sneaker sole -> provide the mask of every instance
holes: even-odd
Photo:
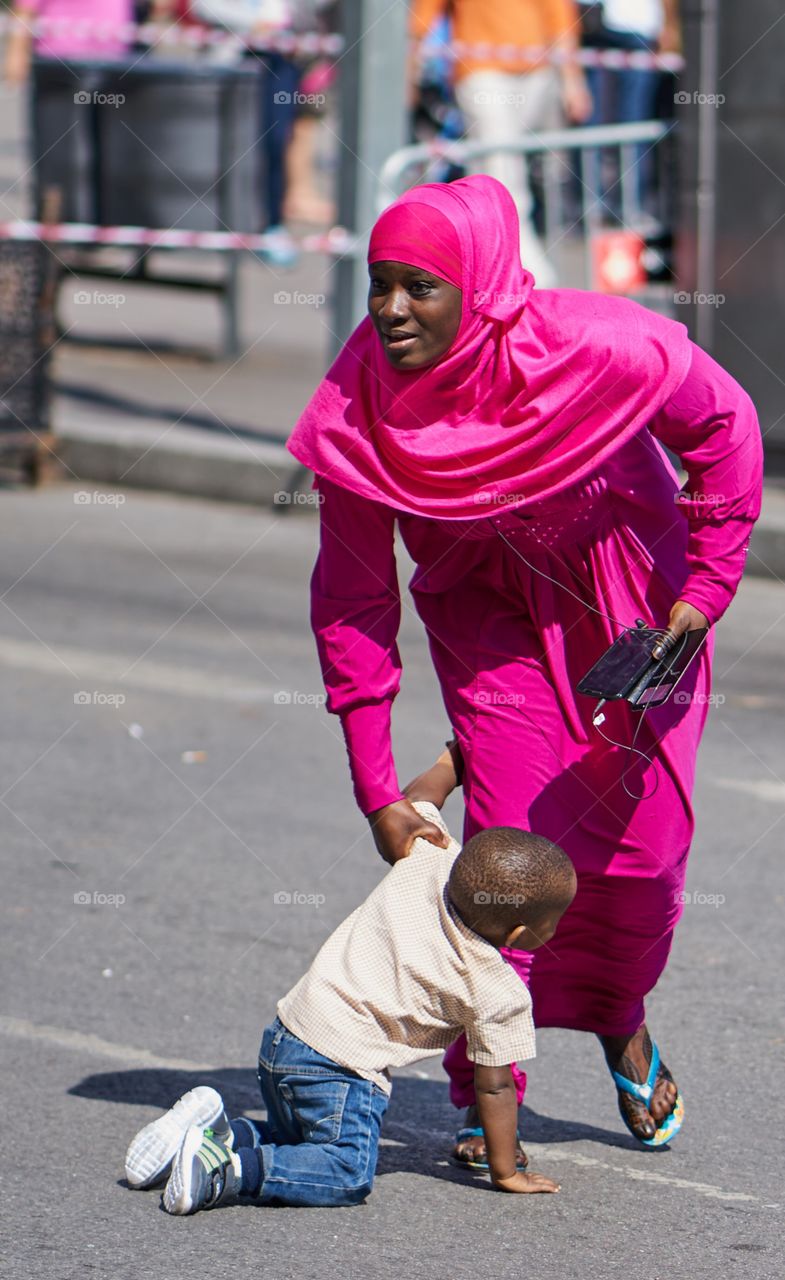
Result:
[[[202,1131],[196,1127],[192,1127],[187,1132],[174,1158],[171,1173],[163,1194],[163,1206],[166,1212],[173,1215],[186,1215],[191,1213],[194,1208],[192,1189],[192,1174],[195,1157],[202,1143]]]
[[[135,1189],[144,1189],[153,1185],[165,1176],[190,1126],[211,1127],[220,1117],[224,1108],[223,1101],[217,1091],[207,1086],[199,1086],[186,1094],[165,1114],[139,1131],[130,1144],[125,1159],[125,1171],[128,1184]]]

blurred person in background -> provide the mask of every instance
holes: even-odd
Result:
[[[264,158],[267,245],[259,257],[277,267],[292,267],[298,259],[297,245],[284,224],[287,217],[305,221],[327,221],[332,209],[318,196],[313,175],[314,126],[307,117],[314,117],[327,98],[322,86],[330,74],[326,69],[318,83],[315,75],[311,87],[303,86],[303,77],[313,73],[313,58],[252,47],[254,42],[289,31],[301,35],[323,31],[321,12],[327,8],[328,0],[191,0],[191,16],[208,25],[221,26],[249,41],[244,55],[258,64],[261,75],[261,95],[259,136]],[[292,200],[287,204],[287,191],[293,183]]]
[[[681,52],[682,45],[679,0],[605,0],[602,4],[581,5],[583,16],[584,46],[598,49],[669,54]],[[597,125],[648,121],[657,117],[659,93],[663,72],[655,68],[645,69],[630,66],[623,68],[591,67],[586,70],[593,106],[587,123]],[[642,215],[641,230],[656,211],[656,167],[650,143],[636,147],[636,198]],[[618,184],[603,176],[601,197],[610,216],[616,218],[619,212]]]
[[[319,133],[329,96],[336,80],[336,65],[329,57],[317,56],[303,68],[299,86],[300,98],[295,105],[295,114],[286,154],[283,214],[287,221],[303,222],[317,226],[329,226],[334,222],[336,214],[334,199],[324,194],[320,188],[318,172],[318,149]],[[324,35],[340,31],[340,4],[333,0],[304,0],[301,17],[310,29]]]
[[[465,44],[492,46],[491,50],[461,51],[452,64],[457,103],[464,117],[467,136],[474,141],[522,141],[558,122],[559,106],[570,121],[583,124],[591,113],[591,99],[582,69],[575,60],[580,30],[579,11],[573,0],[443,0],[411,0],[411,32],[416,41],[421,41],[450,7],[454,39]],[[542,246],[533,221],[534,206],[528,165],[524,155],[502,154],[484,156],[466,167],[469,171],[487,173],[504,183],[515,199],[521,226],[521,254],[523,264],[532,272],[539,287],[552,287],[557,278]],[[524,50],[543,50],[513,59],[502,57],[498,48],[505,45]],[[563,59],[553,66],[547,59],[558,54]]]
[[[452,25],[448,15],[437,18],[427,36],[419,43],[417,67],[410,84],[411,140],[417,143],[428,143],[436,140],[453,141],[463,138],[465,131],[464,120],[456,101],[452,80],[452,62],[448,49],[452,38]],[[439,182],[451,181],[463,175],[463,169],[448,158],[431,160],[428,167],[429,180]]]
[[[11,85],[20,85],[27,81],[33,57],[59,60],[120,58],[128,52],[133,42],[119,28],[136,20],[134,0],[22,0],[13,7],[12,12],[17,21],[12,28],[6,45],[4,69],[5,77]],[[152,0],[149,9],[150,20],[155,21],[170,17],[176,0]]]

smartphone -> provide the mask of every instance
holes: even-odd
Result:
[[[653,651],[664,634],[661,628],[632,628],[623,632],[579,682],[577,692],[606,700],[627,700],[631,706],[641,708],[662,705],[669,697],[706,639],[707,628],[685,632],[662,659],[654,658]]]

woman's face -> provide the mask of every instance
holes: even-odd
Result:
[[[399,262],[387,261],[370,264],[369,314],[382,342],[387,359],[396,369],[409,370],[420,369],[437,361],[448,351],[458,332],[462,314],[462,291],[452,284],[420,268]]]

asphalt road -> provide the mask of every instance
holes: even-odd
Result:
[[[265,1276],[275,1280],[343,1280],[607,1277],[780,1277],[782,1273],[782,849],[785,790],[783,778],[782,584],[747,581],[719,633],[716,695],[699,769],[696,835],[685,910],[668,971],[650,1002],[650,1023],[686,1096],[687,1121],[672,1150],[645,1152],[622,1129],[599,1050],[591,1038],[568,1032],[543,1032],[522,1123],[533,1164],[563,1181],[560,1197],[506,1198],[445,1161],[455,1123],[436,1058],[396,1080],[375,1191],[364,1206],[343,1211],[230,1207],[179,1221],[164,1215],[156,1192],[130,1192],[123,1183],[122,1155],[132,1133],[199,1080],[217,1084],[233,1109],[257,1110],[254,1062],[262,1027],[325,936],[384,873],[353,805],[338,728],[320,704],[321,686],[307,620],[307,579],[315,548],[314,519],[134,492],[117,495],[91,489],[86,503],[65,487],[0,494],[2,734],[3,988],[4,1171],[1,1192],[5,1265],[16,1278]],[[405,680],[394,727],[401,774],[418,771],[443,741],[446,728],[418,622],[407,609],[403,629]],[[306,895],[302,905],[275,903],[279,893]],[[447,813],[457,828],[456,798]]]

